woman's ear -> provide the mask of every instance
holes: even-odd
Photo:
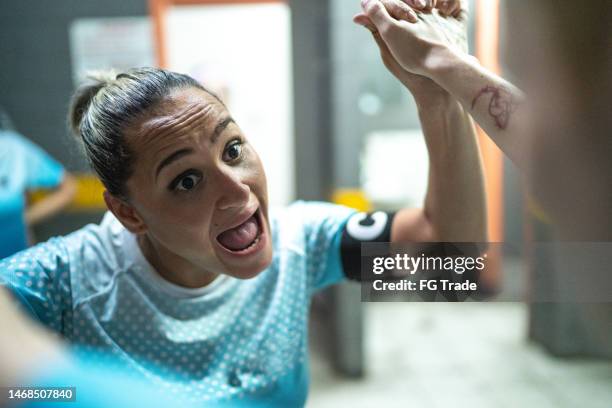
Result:
[[[146,232],[147,227],[143,220],[133,206],[125,201],[112,195],[106,189],[103,194],[104,200],[107,206],[107,207],[126,229],[135,234],[140,234]]]

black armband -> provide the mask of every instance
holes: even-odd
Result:
[[[345,276],[349,279],[359,281],[361,280],[361,244],[372,242],[391,242],[391,229],[395,213],[387,213],[382,211],[378,211],[373,213],[357,213],[351,216],[343,229],[340,247],[342,265]]]

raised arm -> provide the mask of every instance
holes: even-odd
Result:
[[[505,154],[518,165],[523,167],[524,156],[520,152],[526,151],[519,145],[524,142],[523,136],[525,132],[521,125],[523,121],[517,119],[518,115],[524,114],[523,105],[524,95],[520,90],[508,82],[484,68],[477,59],[446,47],[436,47],[432,52],[434,61],[428,69],[428,74],[433,80],[451,93],[470,113],[476,121]]]
[[[456,100],[449,96],[445,98],[415,97],[429,156],[429,172],[426,198],[422,209],[404,209],[397,214],[392,231],[392,241],[399,242],[430,241],[455,242],[487,242],[486,227],[486,207],[482,167],[475,132],[470,117]]]
[[[382,39],[380,33],[368,18],[362,15],[356,17],[355,21],[371,30],[381,52],[382,59],[386,66],[412,94],[416,102],[430,160],[427,193],[423,208],[407,208],[399,211],[394,220],[391,233],[391,240],[395,242],[414,242],[433,241],[456,242],[486,242],[486,209],[483,177],[480,156],[472,121],[463,106],[451,95],[430,79],[406,71],[397,62]]]
[[[421,18],[415,23],[394,19],[379,0],[362,0],[364,14],[372,23],[389,49],[392,56],[403,69],[409,72],[430,78],[452,95],[487,133],[498,146],[518,165],[522,165],[521,148],[524,132],[516,119],[517,115],[523,114],[523,93],[513,85],[484,68],[475,58],[450,46],[445,36],[430,19]]]

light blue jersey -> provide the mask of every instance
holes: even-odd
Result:
[[[0,131],[0,259],[13,254],[27,247],[27,241],[26,226],[24,221],[25,207],[25,194],[28,190],[48,188],[56,188],[61,182],[64,175],[63,167],[38,147],[25,138],[14,132]]]
[[[354,210],[332,204],[298,202],[285,208],[270,212],[273,252],[272,265],[251,280],[241,280],[223,275],[204,288],[192,289],[177,286],[161,278],[144,258],[134,237],[108,212],[100,225],[91,225],[63,238],[57,238],[22,252],[0,263],[0,276],[26,307],[46,325],[76,345],[109,351],[135,372],[177,399],[186,399],[204,406],[301,406],[305,402],[308,386],[307,334],[309,305],[313,292],[344,279],[340,257],[340,241],[343,226]]]
[[[176,402],[171,396],[156,389],[144,381],[128,373],[123,372],[122,368],[112,363],[105,367],[98,363],[92,364],[88,363],[89,357],[83,358],[74,358],[74,356],[66,356],[65,361],[41,362],[36,375],[18,384],[24,387],[32,387],[42,390],[47,390],[62,387],[70,388],[71,395],[66,393],[57,395],[52,401],[44,400],[12,398],[10,408],[132,408],[136,407],[157,408],[167,408],[177,406]],[[180,408],[197,408],[196,404],[192,405],[181,403]],[[9,396],[4,393],[3,399]],[[107,355],[107,359],[113,358]]]

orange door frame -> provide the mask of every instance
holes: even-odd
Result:
[[[488,216],[488,232],[490,242],[504,242],[503,187],[504,178],[503,171],[503,154],[482,129],[478,127],[478,136],[482,154],[486,180],[485,180]],[[499,56],[499,19],[500,5],[499,0],[477,0],[476,7],[476,56],[486,68],[498,74],[500,73]],[[498,287],[501,281],[500,277],[501,269],[501,253],[494,251],[489,258],[487,271],[484,277],[491,286]]]

